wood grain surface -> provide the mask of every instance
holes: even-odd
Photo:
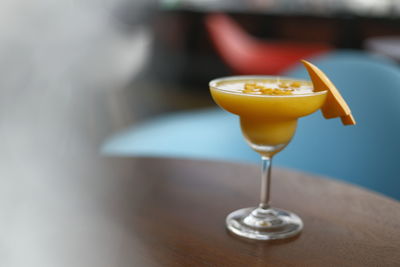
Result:
[[[324,178],[282,169],[273,169],[272,205],[293,211],[303,218],[305,228],[301,235],[290,240],[262,242],[249,241],[232,236],[225,230],[224,221],[227,214],[236,209],[257,204],[259,189],[259,166],[232,163],[176,159],[136,158],[94,158],[82,162],[78,160],[71,165],[65,164],[63,171],[57,167],[58,177],[48,177],[40,183],[33,184],[28,181],[19,184],[21,193],[15,203],[16,210],[9,228],[5,228],[5,221],[0,223],[6,231],[0,240],[6,241],[0,249],[12,265],[3,266],[56,266],[95,267],[110,266],[118,267],[137,266],[400,266],[400,204],[393,200],[359,188]],[[24,265],[28,259],[37,265]]]

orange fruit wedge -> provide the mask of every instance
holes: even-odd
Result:
[[[346,125],[355,125],[356,121],[352,115],[349,107],[335,86],[323,72],[319,68],[307,61],[303,60],[302,61],[308,72],[314,87],[314,91],[318,92],[321,91],[327,91],[327,98],[324,104],[321,109],[323,116],[327,119],[340,117],[343,124]]]

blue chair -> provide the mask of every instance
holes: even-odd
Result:
[[[398,138],[400,134],[400,70],[396,64],[386,59],[380,58],[360,52],[344,51],[332,53],[310,60],[324,71],[338,87],[350,106],[357,121],[357,126],[342,126],[339,119],[325,120],[319,112],[310,116],[300,119],[298,130],[291,144],[273,159],[277,165],[333,177],[369,188],[400,200],[400,164],[396,163],[397,154],[400,149]],[[164,116],[141,125],[133,127],[109,139],[103,147],[103,153],[114,155],[149,155],[234,160],[256,162],[260,161],[258,155],[247,147],[241,135],[238,121],[235,116],[218,109],[210,109],[193,112],[185,112]],[[308,79],[308,75],[301,65],[287,73],[287,76]]]
[[[162,116],[132,127],[121,132],[108,139],[102,147],[102,152],[107,155],[130,156],[138,155],[145,156],[159,156],[180,157],[197,158],[218,159],[234,161],[252,161],[259,160],[259,156],[253,151],[248,146],[243,139],[237,117],[218,108],[213,108],[186,112],[174,113]]]

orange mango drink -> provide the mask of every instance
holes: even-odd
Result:
[[[245,138],[250,147],[260,154],[262,160],[260,201],[258,207],[243,208],[232,212],[226,217],[226,226],[233,234],[243,237],[256,240],[264,240],[281,239],[291,237],[301,232],[303,228],[303,223],[300,217],[292,212],[272,207],[270,203],[271,171],[271,164],[273,156],[287,145],[295,134],[298,119],[308,115],[320,109],[323,116],[327,119],[340,118],[344,125],[355,125],[356,122],[349,107],[337,89],[327,76],[317,67],[311,63],[303,60],[302,61],[310,76],[311,82],[293,79],[267,76],[238,76],[216,79],[210,82],[210,89],[212,97],[219,106],[228,111],[239,116],[242,131]]]
[[[239,116],[242,131],[245,138],[251,147],[256,151],[262,155],[270,157],[284,148],[291,140],[296,130],[297,122],[299,118],[313,113],[322,107],[325,102],[327,95],[327,91],[314,92],[312,83],[307,81],[267,76],[235,76],[213,80],[210,84],[211,95],[216,103],[225,110]]]

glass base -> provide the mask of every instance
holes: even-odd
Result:
[[[291,212],[274,208],[265,209],[252,207],[254,208],[246,208],[237,210],[229,214],[226,219],[226,226],[231,232],[239,236],[251,239],[260,240],[269,240],[289,238],[300,233],[303,228],[303,222],[297,215]]]

